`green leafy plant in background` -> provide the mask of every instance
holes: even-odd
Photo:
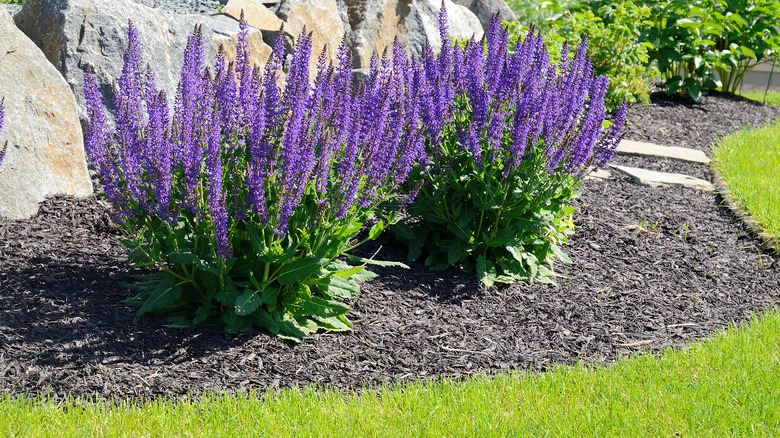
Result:
[[[753,68],[756,64],[768,59],[774,62],[780,53],[780,2],[774,1],[734,0],[723,1],[724,8],[722,21],[726,31],[715,37],[716,47],[720,54],[720,64],[716,67],[722,83],[721,89],[726,92],[736,93],[745,77]]]
[[[780,46],[776,25],[780,20],[780,4],[774,1],[756,0],[723,1],[719,0],[656,0],[643,2],[651,8],[652,25],[645,29],[644,38],[654,46],[649,55],[656,60],[669,94],[680,93],[698,101],[704,93],[720,88],[728,92],[736,92],[744,77],[753,67],[754,63],[770,57],[776,57]]]
[[[649,67],[650,59],[647,51],[653,47],[650,43],[641,40],[641,30],[649,24],[650,8],[643,6],[637,6],[633,1],[618,0],[574,4],[565,10],[556,2],[543,2],[539,7],[544,10],[550,10],[546,20],[538,25],[543,30],[551,53],[554,57],[559,55],[564,42],[573,47],[579,45],[583,34],[588,36],[588,55],[592,61],[596,75],[607,75],[610,79],[610,84],[607,94],[607,110],[613,113],[624,101],[630,103],[648,103],[652,79],[658,72]],[[514,45],[527,30],[527,26],[521,22],[510,24],[510,46],[514,51]]]

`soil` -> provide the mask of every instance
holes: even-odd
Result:
[[[351,302],[354,330],[349,333],[321,333],[297,346],[258,330],[231,336],[218,327],[167,328],[165,319],[148,316],[136,318],[133,309],[121,303],[131,293],[120,284],[132,275],[107,203],[96,198],[52,197],[43,203],[38,214],[29,220],[0,220],[0,391],[11,395],[48,393],[51,397],[112,397],[116,400],[199,395],[211,391],[259,391],[280,387],[327,386],[343,389],[375,388],[385,383],[499,372],[513,368],[543,370],[557,363],[610,364],[620,356],[685,346],[780,303],[780,259],[760,252],[759,243],[723,206],[718,194],[682,188],[645,188],[614,170],[612,179],[584,181],[580,198],[575,200],[577,232],[566,249],[574,263],[554,266],[561,275],[556,285],[524,284],[484,289],[473,275],[454,270],[430,272],[420,263],[410,263],[411,269],[377,268],[379,277],[363,286],[361,296]],[[757,126],[780,119],[780,110],[735,97],[712,95],[699,105],[655,94],[649,107],[636,107],[630,112],[627,138],[701,149],[709,154],[713,141],[746,125]],[[616,157],[615,162],[709,177],[706,166],[655,159]],[[381,259],[405,261],[405,251],[388,236],[360,249]]]

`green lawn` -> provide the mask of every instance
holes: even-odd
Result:
[[[140,406],[123,404],[116,408],[104,403],[61,403],[0,397],[0,436],[291,436],[418,437],[461,436],[466,437],[525,436],[780,436],[780,313],[771,310],[738,330],[735,326],[684,351],[670,350],[659,356],[644,355],[618,361],[615,366],[559,368],[546,373],[509,373],[493,378],[479,377],[460,382],[446,381],[410,384],[357,396],[326,389],[286,390],[269,394],[264,402],[257,397],[213,395],[198,401],[158,401]]]
[[[780,248],[780,185],[780,121],[778,123],[758,129],[745,130],[726,137],[713,150],[713,165],[717,172],[727,183],[727,192],[725,196],[741,210],[749,214],[756,223],[757,227],[774,243],[775,248]]]
[[[764,102],[770,105],[775,106],[780,106],[780,91],[773,89],[766,93],[759,91],[746,91],[738,93],[740,95],[749,99],[760,102]]]

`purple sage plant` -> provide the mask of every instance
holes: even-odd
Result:
[[[404,201],[398,194],[414,164],[425,157],[418,118],[422,89],[415,88],[406,53],[398,44],[393,48],[393,62],[375,59],[367,83],[354,85],[351,70],[352,62],[345,35],[336,60],[318,57],[315,76],[310,77],[312,36],[304,31],[295,43],[288,72],[282,72],[286,55],[281,35],[264,67],[251,66],[247,42],[247,24],[241,17],[237,59],[230,61],[220,52],[212,69],[205,66],[200,27],[188,39],[179,86],[170,110],[167,96],[156,88],[154,74],[142,64],[138,31],[129,23],[129,42],[123,70],[115,88],[116,125],[110,127],[90,68],[85,75],[85,94],[90,121],[87,136],[88,155],[105,183],[105,194],[115,207],[117,220],[127,232],[123,242],[132,250],[129,259],[134,266],[158,269],[127,285],[139,294],[127,302],[140,307],[138,314],[165,313],[179,326],[207,323],[223,324],[230,333],[260,326],[280,336],[298,340],[319,329],[346,330],[352,325],[345,315],[349,308],[339,300],[357,296],[360,282],[375,276],[364,268],[370,261],[351,256],[352,266],[342,257],[366,240],[376,238],[387,225],[396,222],[394,210],[383,207]],[[367,220],[375,222],[365,240],[354,240]]]
[[[427,46],[419,66],[412,63],[412,87],[417,91],[417,106],[425,126],[424,144],[430,161],[416,168],[408,186],[422,185],[422,190],[408,209],[409,220],[394,227],[396,234],[410,246],[409,259],[413,261],[425,253],[425,263],[437,270],[457,265],[468,271],[474,270],[486,285],[534,280],[549,281],[554,272],[544,264],[556,258],[565,262],[570,260],[558,247],[573,230],[571,199],[575,196],[580,179],[593,169],[604,166],[614,153],[626,115],[625,103],[609,123],[603,106],[609,79],[603,76],[594,76],[592,64],[586,55],[587,41],[585,36],[572,58],[566,45],[558,61],[551,59],[541,34],[531,30],[512,52],[508,51],[510,35],[495,15],[483,40],[453,43],[448,31],[446,10],[442,4],[440,19],[442,47],[437,55]]]
[[[0,134],[2,133],[4,121],[5,114],[4,97],[0,101]],[[1,166],[7,151],[7,140],[1,150],[0,148],[0,164]]]

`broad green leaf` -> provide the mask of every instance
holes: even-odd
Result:
[[[243,291],[243,293],[236,298],[234,307],[235,313],[239,316],[244,316],[253,313],[262,303],[262,299],[258,291],[248,288]]]
[[[231,333],[235,333],[247,331],[251,329],[252,324],[250,319],[236,315],[234,312],[229,310],[222,315],[222,319],[225,326],[226,332]]]
[[[320,317],[315,315],[311,317],[318,323],[320,327],[327,330],[339,332],[351,330],[352,323],[342,315],[337,317],[330,317],[326,318]]]
[[[281,288],[275,285],[267,285],[263,290],[261,296],[261,301],[264,303],[269,305],[277,303],[278,297],[281,292]]]
[[[375,273],[367,269],[363,269],[365,270],[360,271],[357,273],[352,275],[350,278],[355,279],[353,280],[364,282],[369,281],[379,276]]]
[[[469,227],[465,226],[460,226],[456,224],[451,223],[447,225],[447,229],[457,236],[461,240],[467,242],[471,240],[473,232]]]
[[[211,306],[204,305],[200,305],[197,309],[194,317],[192,321],[192,325],[198,325],[204,322],[210,316],[211,310]]]
[[[465,243],[461,240],[455,239],[447,249],[447,261],[449,265],[453,266],[457,264],[461,259],[465,253]]]
[[[168,254],[168,260],[173,263],[178,264],[192,265],[196,264],[201,263],[201,260],[194,254],[188,251],[176,251]]]
[[[181,287],[177,285],[174,277],[170,276],[165,276],[141,307],[136,314],[139,317],[146,313],[170,304],[174,302],[180,298],[182,292]]]
[[[410,241],[414,241],[416,239],[416,235],[408,225],[404,222],[398,222],[397,224],[393,225],[390,229],[393,233],[402,239]]]
[[[556,245],[551,243],[550,248],[551,252],[555,255],[555,257],[563,263],[566,264],[571,264],[572,262],[571,258],[565,253]]]
[[[305,280],[318,271],[327,261],[327,259],[321,258],[308,258],[298,260],[285,264],[280,268],[277,280],[281,285],[288,285]]]
[[[523,246],[523,242],[519,239],[514,239],[507,243],[505,247],[515,260],[519,262],[523,262],[528,256],[528,255],[525,251]]]
[[[490,261],[485,259],[481,254],[477,258],[476,267],[479,280],[488,287],[491,287],[495,283],[496,279],[496,272],[494,264]]]
[[[360,292],[360,288],[356,281],[350,278],[344,278],[333,276],[319,282],[316,286],[320,291],[332,297],[347,299],[356,298]]]
[[[224,306],[229,307],[233,307],[236,299],[241,293],[234,283],[228,278],[226,280],[224,286],[221,285],[218,278],[209,274],[202,274],[201,277],[204,280],[208,280],[203,282],[210,296],[213,296],[215,300]]]
[[[246,230],[253,249],[256,255],[260,256],[265,255],[267,251],[267,247],[264,241],[260,237],[257,233],[252,224],[247,223]]]
[[[319,297],[313,296],[304,301],[304,303],[301,309],[303,315],[313,315],[326,318],[339,316],[346,313],[351,309],[346,304],[333,300],[328,300]]]

